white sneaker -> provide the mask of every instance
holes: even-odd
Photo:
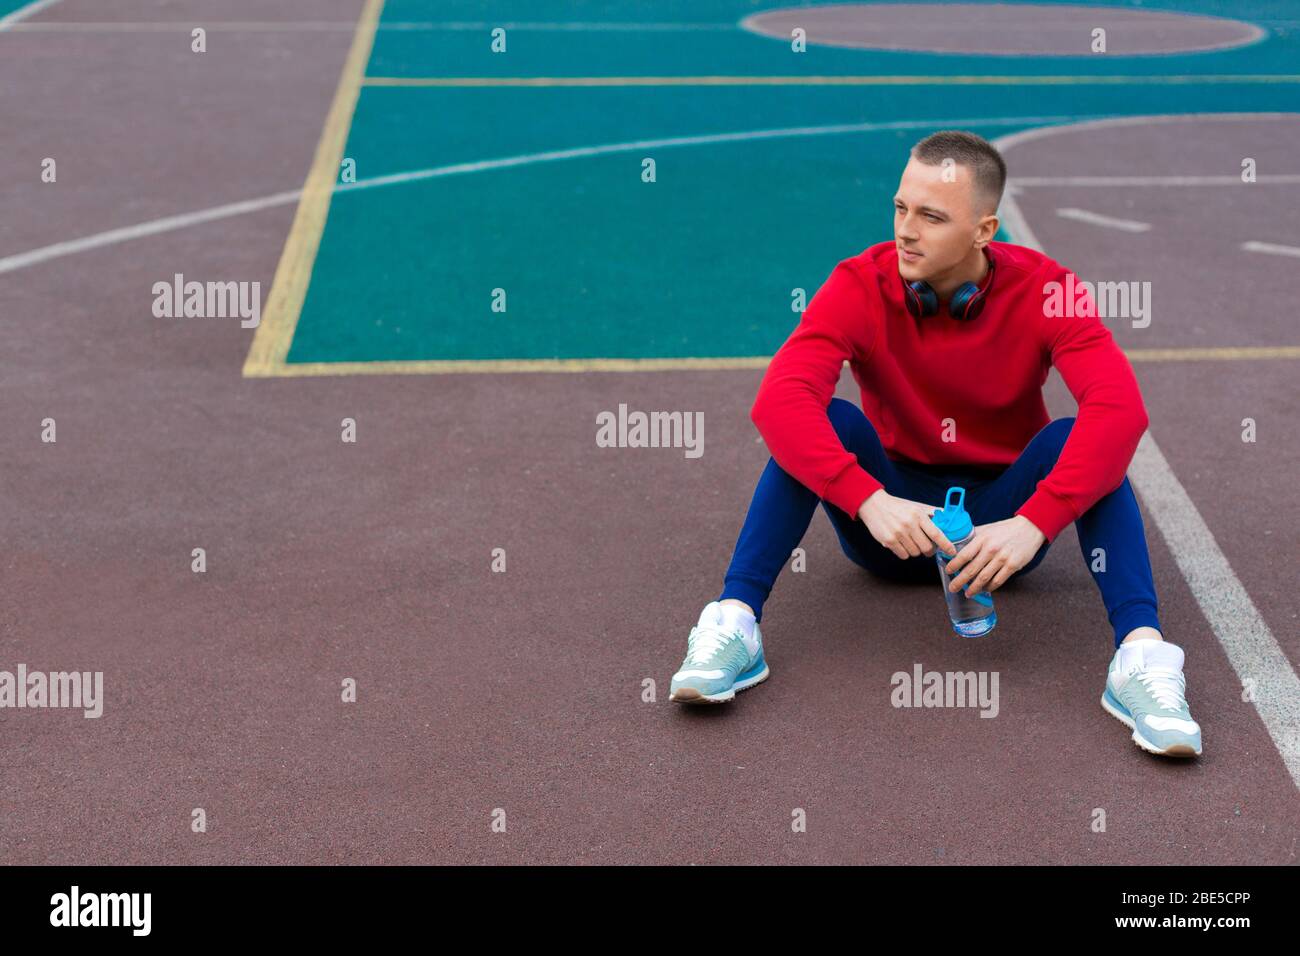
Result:
[[[736,692],[754,686],[770,675],[763,653],[761,631],[753,616],[743,609],[732,605],[723,605],[715,601],[707,605],[688,638],[688,650],[680,670],[672,677],[670,700],[688,703],[718,703],[732,700]]]
[[[1133,730],[1132,739],[1139,747],[1153,754],[1183,757],[1197,756],[1202,753],[1200,726],[1192,718],[1185,696],[1184,656],[1182,648],[1164,641],[1148,639],[1121,645],[1112,660],[1101,704],[1106,711]]]

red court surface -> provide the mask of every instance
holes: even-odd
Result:
[[[820,511],[805,541],[807,573],[784,573],[763,615],[770,679],[724,708],[690,709],[668,703],[668,683],[700,608],[714,597],[767,452],[748,418],[762,369],[243,378],[250,333],[227,321],[167,325],[149,314],[149,285],[176,272],[271,282],[295,214],[293,202],[4,270],[0,264],[1,385],[5,548],[0,563],[0,668],[104,671],[106,716],[0,710],[0,862],[21,864],[476,863],[1294,864],[1300,827],[1298,700],[1243,701],[1244,678],[1285,695],[1300,663],[1292,556],[1299,549],[1295,354],[1191,357],[1176,350],[1294,347],[1294,258],[1242,250],[1243,242],[1300,245],[1293,183],[1229,191],[1208,184],[1070,185],[1069,177],[1126,177],[1136,164],[1191,178],[1234,173],[1244,149],[1272,174],[1300,175],[1300,118],[1288,117],[1195,118],[1006,140],[1022,242],[1032,242],[1082,275],[1151,280],[1160,304],[1150,329],[1111,327],[1133,361],[1152,422],[1138,480],[1166,636],[1187,650],[1188,694],[1207,749],[1195,762],[1153,759],[1098,704],[1112,647],[1108,623],[1070,527],[1033,574],[998,592],[995,637],[963,642],[949,630],[938,588],[888,585],[848,563]],[[240,32],[237,51],[193,62],[183,46],[163,53],[151,31],[30,31],[0,35],[0,103],[0,206],[0,263],[64,240],[302,187],[352,38],[348,30]],[[596,447],[594,414],[619,406],[704,412],[707,455]],[[923,668],[1001,673],[1000,720],[959,709],[901,710],[890,706],[890,674]],[[360,0],[276,3],[274,18],[355,22]],[[184,19],[195,3],[139,3],[118,12],[124,20]],[[1180,524],[1170,475],[1211,537],[1168,539]],[[38,15],[49,22],[107,19],[86,0],[68,0]],[[1131,234],[1057,215],[1067,207],[1150,225]],[[47,196],[30,165],[60,155],[60,190]],[[1053,418],[1076,413],[1055,373],[1046,393]],[[1253,657],[1247,633],[1275,640],[1281,658]],[[241,0],[221,16],[265,20],[273,15]],[[1223,558],[1249,601],[1212,575]],[[340,445],[339,421],[358,421],[358,444]],[[1258,443],[1238,440],[1245,417],[1259,422]],[[508,572],[490,572],[492,548],[507,550]],[[57,444],[38,440],[46,417],[58,421]],[[343,679],[356,679],[357,703],[339,703]],[[807,833],[791,834],[793,809],[807,811]],[[207,572],[190,571],[194,547],[206,549]],[[508,832],[491,831],[493,809],[506,809]],[[191,832],[193,809],[204,808],[208,832]],[[859,400],[847,373],[837,394]]]

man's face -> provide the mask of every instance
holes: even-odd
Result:
[[[906,281],[927,280],[944,275],[969,256],[977,240],[992,233],[980,224],[989,218],[980,207],[970,168],[960,165],[926,165],[911,157],[903,172],[895,200],[894,232],[899,254],[899,271]]]

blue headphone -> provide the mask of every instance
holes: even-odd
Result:
[[[995,260],[990,253],[988,257],[989,269],[986,285],[982,291],[975,282],[964,282],[953,294],[948,304],[948,311],[953,318],[960,321],[973,321],[980,315],[993,282]],[[905,303],[909,313],[916,318],[927,317],[938,313],[940,306],[938,295],[926,281],[903,282]]]

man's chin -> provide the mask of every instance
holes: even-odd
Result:
[[[898,270],[900,275],[905,282],[923,281],[927,280],[929,270],[924,267],[924,259],[920,262],[909,263],[905,261],[900,257],[898,264]]]

